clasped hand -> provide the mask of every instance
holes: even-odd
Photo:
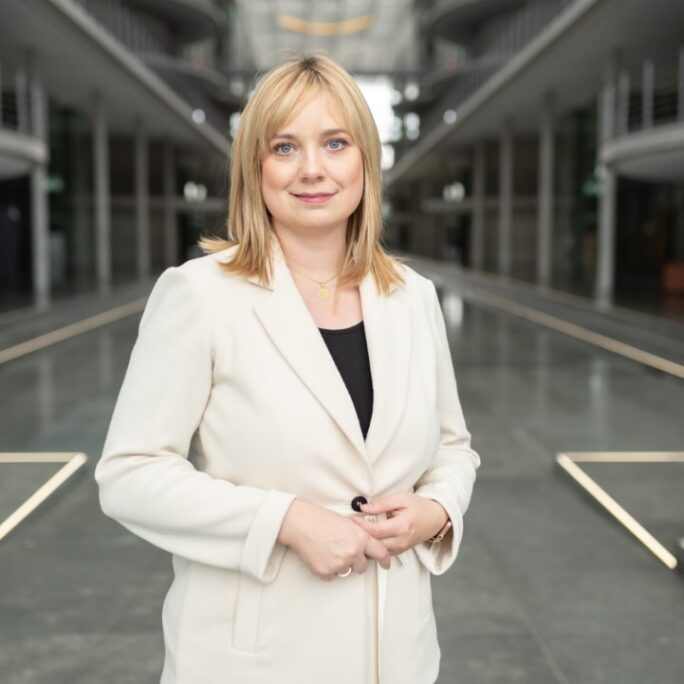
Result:
[[[369,558],[377,560],[384,569],[389,568],[391,555],[396,555],[424,541],[437,532],[446,521],[447,514],[444,508],[434,500],[408,492],[401,492],[376,499],[362,506],[362,514],[367,515],[387,514],[387,519],[374,521],[365,520],[363,516],[344,516],[297,498],[291,505],[285,518],[277,540],[292,548],[315,575],[325,580],[331,580],[351,567],[354,572],[363,573],[367,568]]]

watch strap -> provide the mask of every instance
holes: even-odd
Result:
[[[452,523],[450,519],[448,519],[444,525],[437,534],[429,538],[426,542],[433,543],[438,543],[442,541],[452,526]]]

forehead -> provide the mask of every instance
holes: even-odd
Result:
[[[297,108],[287,116],[275,130],[276,135],[292,128],[305,128],[309,129],[313,126],[320,128],[347,128],[344,115],[339,105],[333,97],[323,92],[313,92],[305,97]]]

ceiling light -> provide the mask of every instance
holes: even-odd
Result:
[[[358,32],[369,28],[373,23],[373,19],[371,15],[363,15],[350,19],[334,22],[321,22],[305,20],[281,12],[277,17],[277,23],[282,28],[310,35],[323,36],[328,36],[348,34]]]

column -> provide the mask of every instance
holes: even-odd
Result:
[[[504,275],[511,275],[512,253],[511,249],[513,210],[513,129],[511,120],[507,120],[503,125],[500,136],[499,181],[499,215],[498,238],[498,271]]]
[[[615,135],[618,136],[627,134],[629,130],[629,119],[630,99],[631,81],[629,72],[623,68],[618,76],[617,84],[616,107],[616,122]]]
[[[599,121],[598,161],[597,165],[600,184],[599,212],[595,292],[595,297],[599,302],[608,303],[612,298],[614,283],[615,218],[615,208],[617,177],[613,168],[601,162],[603,145],[614,137],[616,120],[615,109],[617,58],[613,55],[608,61],[605,68],[604,83],[600,94],[598,111]]]
[[[50,252],[49,207],[47,186],[48,162],[47,155],[45,159],[32,167],[30,177],[32,258],[32,281],[34,301],[38,307],[43,308],[49,303],[51,282],[50,271]],[[24,103],[24,132],[36,137],[45,143],[46,155],[49,154],[47,96],[38,76],[35,55],[32,53],[27,56],[27,69],[23,76],[25,87],[21,97]]]
[[[163,148],[163,198],[164,244],[165,263],[166,267],[178,265],[178,250],[177,217],[175,206],[176,193],[175,180],[175,168],[174,149],[171,141],[165,141]]]
[[[30,134],[30,117],[28,105],[29,91],[30,89],[28,83],[27,69],[23,66],[17,70],[15,77],[16,106],[17,126],[18,133]],[[28,56],[27,61],[30,68],[35,66],[32,56]]]
[[[95,229],[96,273],[97,282],[100,289],[108,289],[111,284],[111,228],[108,127],[104,102],[102,94],[98,92],[93,99],[93,159],[95,202]]]
[[[150,236],[149,164],[148,157],[148,137],[142,121],[136,121],[135,129],[134,150],[135,205],[137,268],[139,277],[143,278],[149,276],[151,271]]]
[[[553,97],[551,93],[546,93],[542,100],[539,139],[538,209],[537,273],[537,283],[548,287],[551,282],[552,260],[552,242],[554,223],[554,110]]]
[[[684,47],[681,47],[679,51],[678,68],[678,121],[684,121]]]
[[[482,270],[484,263],[484,243],[485,217],[486,143],[482,139],[475,145],[473,165],[473,186],[472,209],[470,251],[469,264],[474,269]]]
[[[649,129],[653,127],[654,118],[654,88],[655,74],[654,63],[650,60],[646,60],[643,65],[642,80],[642,114],[643,119],[642,124],[644,129]]]

